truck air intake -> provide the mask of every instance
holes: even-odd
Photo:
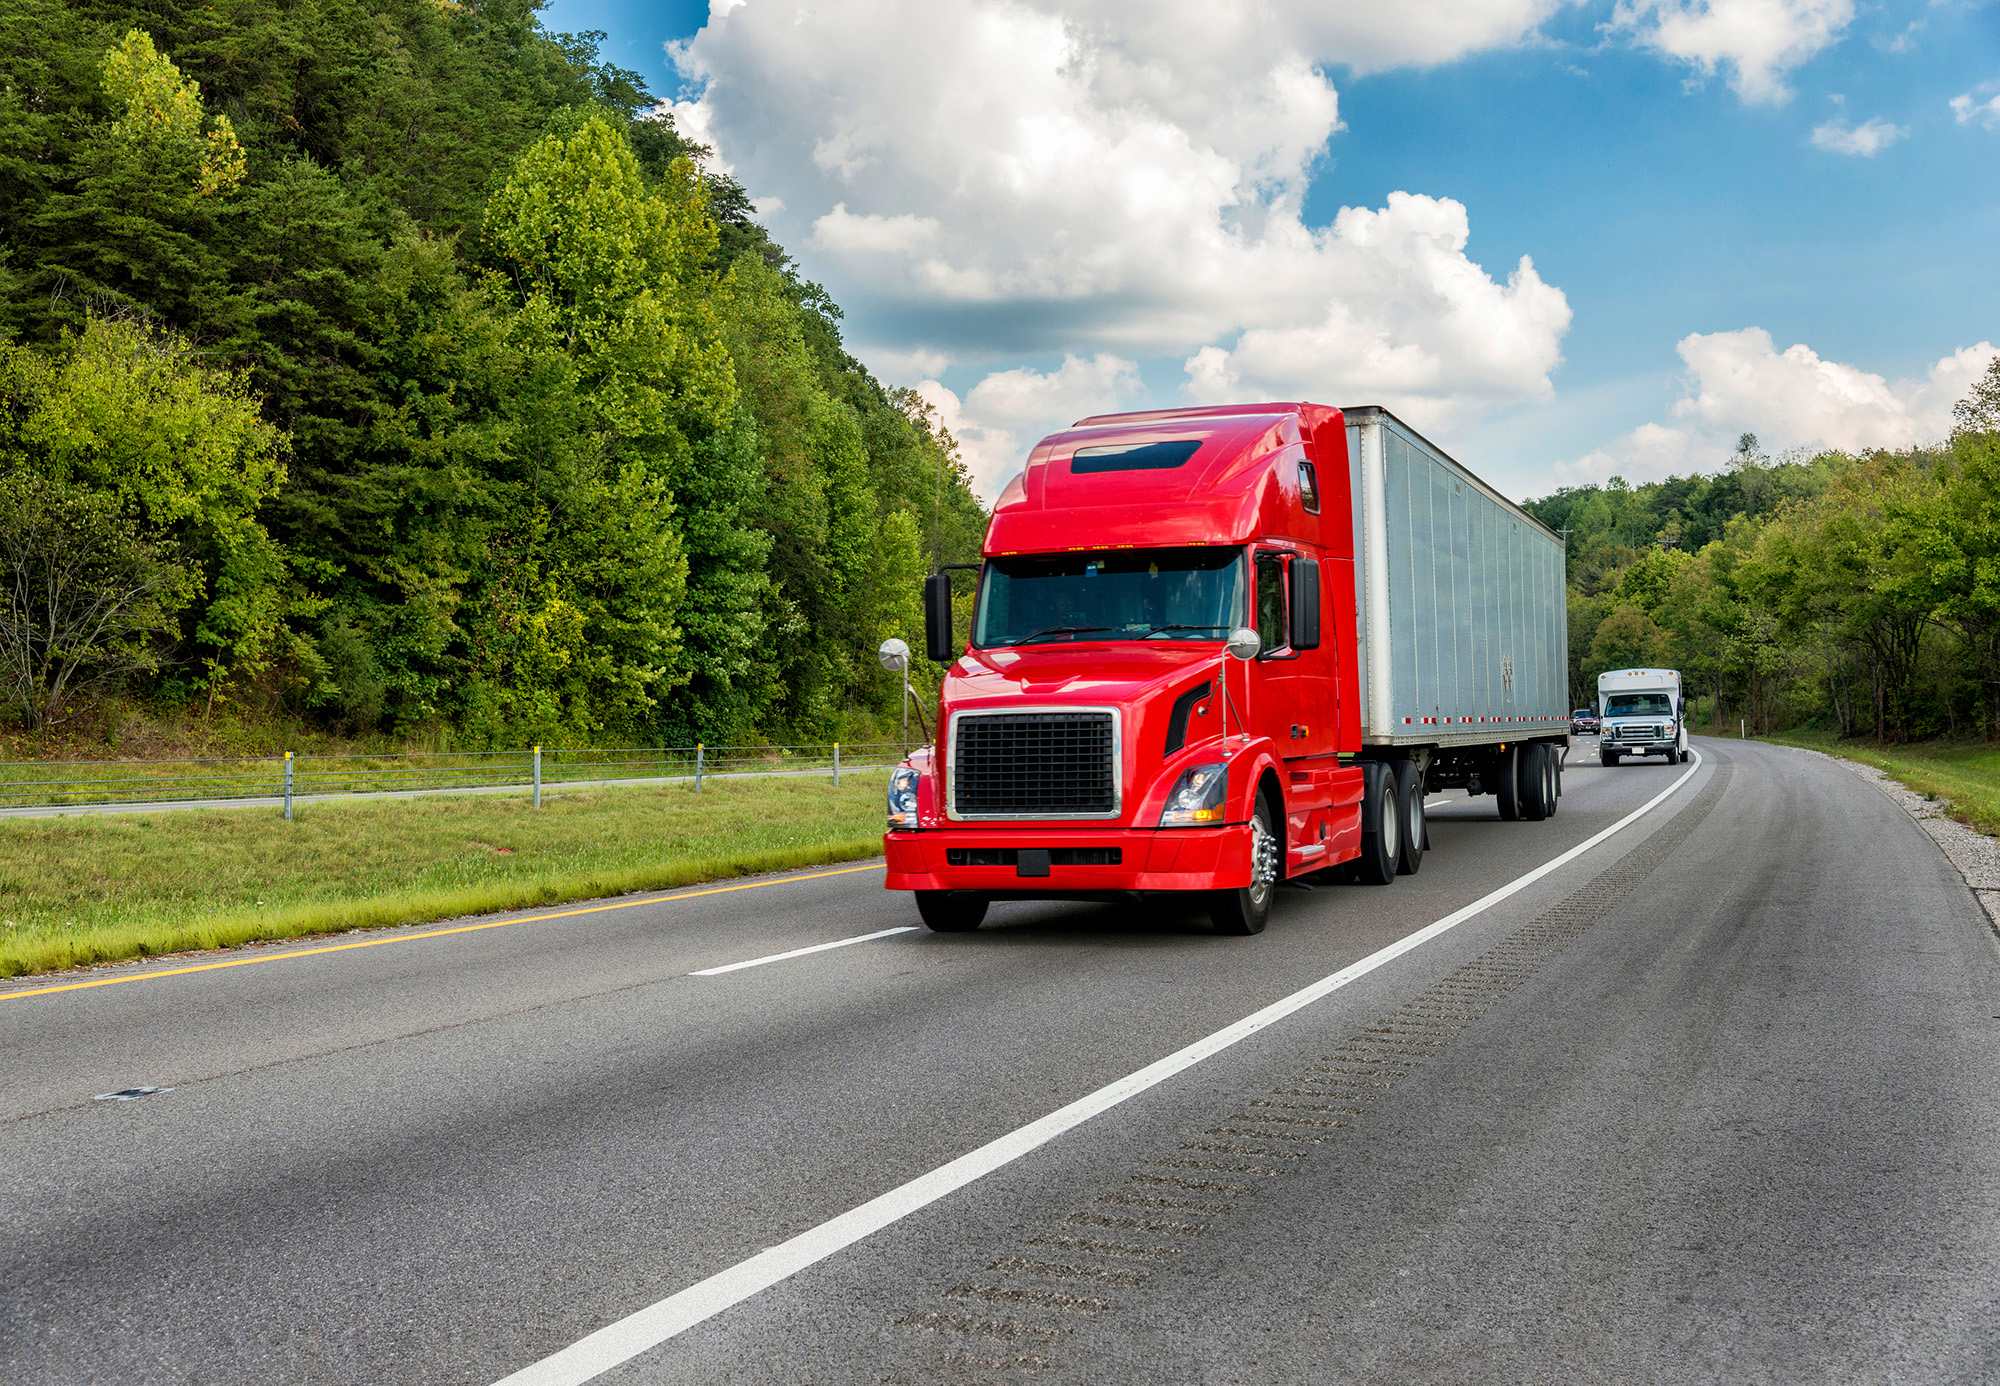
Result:
[[[1020,713],[965,713],[954,716],[951,729],[950,794],[954,816],[961,818],[1008,817],[1115,817],[1119,810],[1116,716],[1109,709]]]

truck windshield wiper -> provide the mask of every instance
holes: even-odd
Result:
[[[1226,631],[1228,627],[1220,625],[1204,625],[1174,623],[1153,626],[1140,639],[1150,639],[1159,634],[1177,631]]]
[[[1011,642],[1015,645],[1030,643],[1049,636],[1102,632],[1111,628],[1105,627],[1081,626],[1057,626],[1043,629]]]

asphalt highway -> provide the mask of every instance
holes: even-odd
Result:
[[[1264,935],[1229,940],[1168,905],[998,904],[977,933],[932,936],[871,864],[384,934],[186,958],[0,988],[0,1379],[10,1383],[528,1383],[1584,1381],[1940,1382],[2000,1380],[2000,947],[1981,909],[1928,837],[1887,797],[1823,759],[1755,744],[1701,741],[1702,765],[1600,767],[1581,741],[1552,821],[1499,823],[1490,798],[1439,801],[1423,871],[1389,886],[1284,890]],[[1596,845],[1443,930],[1431,928],[1617,824],[1687,776],[1671,795]],[[643,1311],[701,1285],[719,1309],[669,1333]],[[628,1323],[601,1375],[577,1375],[572,1344]],[[1103,1109],[1036,1145],[1017,1133],[1073,1102]],[[947,1187],[922,1182],[995,1142],[991,1171]],[[884,1196],[899,1211],[843,1243],[838,1219]],[[809,1244],[824,1252],[757,1282],[758,1253]],[[1192,1045],[1198,1057],[1159,1082],[1103,1091]],[[1225,1044],[1230,1026],[1291,996],[1295,1009]]]

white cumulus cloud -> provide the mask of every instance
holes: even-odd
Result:
[[[1690,391],[1675,405],[1675,417],[1695,421],[1714,434],[1732,436],[1739,430],[1757,431],[1767,448],[1822,445],[1845,450],[1907,446],[1948,436],[1951,426],[1951,408],[1999,351],[1988,341],[1959,350],[1935,363],[1923,380],[1892,381],[1848,364],[1824,359],[1803,343],[1779,352],[1767,330],[1752,327],[1733,332],[1688,335],[1677,348],[1691,375]]]
[[[1871,118],[1858,126],[1852,126],[1841,120],[1828,121],[1814,128],[1811,133],[1812,143],[1817,147],[1845,155],[1870,157],[1908,135],[1907,128],[1888,123],[1878,118]]]
[[[1988,129],[2000,124],[2000,93],[1984,101],[1977,101],[1972,94],[1962,94],[1951,99],[1949,105],[1959,123],[1966,124],[1976,119]]]
[[[914,388],[932,406],[957,443],[978,491],[994,496],[1034,441],[1087,415],[1116,411],[1132,403],[1143,387],[1136,362],[1101,352],[1090,358],[1067,356],[1056,370],[1044,372],[1024,367],[990,373],[962,398],[936,380],[925,380]]]
[[[1765,451],[1775,454],[1794,448],[1832,448],[1853,452],[1877,448],[1899,448],[1943,439],[1952,431],[1951,410],[2000,353],[1994,344],[1985,340],[1941,358],[1919,379],[1893,380],[1846,363],[1826,359],[1802,343],[1778,351],[1769,332],[1752,326],[1738,331],[1687,335],[1676,347],[1687,370],[1684,392],[1673,408],[1674,424],[1648,423],[1582,458],[1554,463],[1556,475],[1571,483],[1600,482],[1619,474],[1636,483],[1721,467],[1742,432],[1756,432]]]
[[[1784,75],[1838,40],[1855,17],[1855,0],[1618,0],[1609,28],[1628,33],[1643,46],[1688,63],[1705,77],[1726,66],[1731,88],[1747,103],[1782,103],[1792,96]]]
[[[1573,485],[1602,484],[1617,476],[1638,485],[1697,470],[1695,441],[1686,430],[1649,422],[1638,427],[1609,446],[1595,450],[1574,461],[1556,461],[1552,468],[1561,483]]]
[[[1330,226],[1308,227],[1301,213],[1308,183],[1342,121],[1330,72],[1433,63],[1532,39],[1539,24],[1568,0],[1405,0],[1393,6],[1301,0],[1161,0],[1143,10],[1106,0],[863,0],[822,9],[755,1],[712,9],[708,27],[673,52],[692,93],[675,114],[716,146],[750,190],[783,198],[772,228],[784,242],[812,247],[811,272],[840,298],[863,359],[990,365],[1068,353],[1054,373],[1000,370],[960,398],[948,391],[970,457],[1031,426],[1021,398],[1057,399],[1105,362],[1160,356],[1190,360],[1190,390],[1214,379],[1236,387],[1352,400],[1364,394],[1435,416],[1471,417],[1489,405],[1546,397],[1570,317],[1567,300],[1524,259],[1494,275],[1468,257],[1468,209],[1451,199],[1396,193],[1382,206],[1345,208]]]

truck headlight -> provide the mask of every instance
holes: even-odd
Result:
[[[1167,797],[1159,822],[1160,827],[1220,825],[1226,816],[1227,782],[1227,766],[1221,762],[1190,767],[1180,775]]]
[[[918,794],[919,772],[912,768],[905,766],[893,770],[887,793],[888,826],[911,828],[918,827]]]

